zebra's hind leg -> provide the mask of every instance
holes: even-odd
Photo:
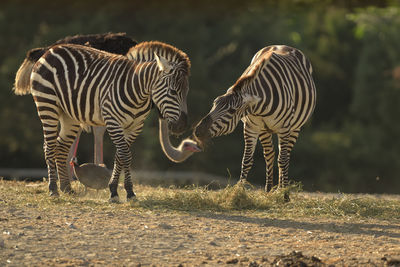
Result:
[[[242,157],[242,162],[240,180],[242,182],[246,181],[249,172],[252,167],[254,159],[253,157],[258,137],[259,134],[251,130],[248,124],[244,123],[244,142],[245,142],[243,158]]]
[[[294,131],[282,134],[278,134],[279,146],[279,155],[278,159],[279,175],[279,187],[286,187],[288,184],[288,171],[289,167],[290,155],[292,149],[294,145],[295,144],[299,134],[299,130],[295,130],[297,131]]]
[[[60,182],[60,187],[61,191],[68,193],[73,193],[70,182],[68,170],[69,164],[67,161],[69,153],[71,146],[75,139],[78,133],[80,126],[76,121],[74,121],[65,115],[60,117],[61,130],[57,139],[57,147],[56,162],[58,175]]]
[[[292,149],[296,141],[299,134],[298,130],[290,132],[283,134],[278,134],[279,146],[279,155],[278,159],[279,175],[279,188],[283,188],[288,186],[288,171],[289,167],[290,155]],[[290,201],[289,194],[287,191],[284,196],[285,201]]]
[[[48,185],[50,196],[59,196],[57,182],[56,159],[57,143],[56,139],[58,135],[58,119],[51,119],[50,116],[41,116],[42,123],[44,136],[44,145],[43,145],[45,157],[46,164],[48,169],[48,173],[49,185]]]
[[[263,148],[263,153],[265,161],[266,167],[266,180],[265,191],[267,192],[271,191],[271,190],[273,186],[273,171],[275,155],[272,139],[272,134],[268,132],[263,132],[260,136],[259,138]]]

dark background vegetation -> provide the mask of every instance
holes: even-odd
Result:
[[[15,96],[12,92],[15,74],[29,49],[48,45],[68,35],[111,32],[125,32],[138,41],[160,40],[174,45],[188,54],[192,63],[188,104],[190,120],[192,125],[209,111],[213,99],[232,85],[248,65],[252,57],[259,49],[272,44],[285,44],[299,48],[309,57],[313,65],[318,97],[316,110],[310,122],[305,125],[293,152],[290,168],[290,179],[302,182],[307,190],[354,192],[375,192],[400,193],[400,126],[399,122],[400,106],[400,6],[398,1],[354,1],[350,0],[332,1],[327,0],[269,1],[156,1],[152,0],[140,1],[40,1],[2,0],[0,7],[0,168],[44,168],[41,125],[31,96]],[[215,139],[206,152],[197,154],[181,165],[170,163],[162,153],[158,140],[157,114],[154,110],[146,122],[144,131],[132,148],[134,159],[133,168],[152,170],[177,170],[198,171],[217,174],[235,180],[239,176],[243,147],[242,124],[231,135]],[[249,182],[263,184],[265,177],[265,168],[260,145],[255,154],[255,164],[249,176]],[[92,161],[92,136],[84,134],[78,153],[81,161]],[[115,149],[107,138],[105,148],[105,161],[111,167]]]

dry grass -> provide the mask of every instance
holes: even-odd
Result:
[[[312,216],[337,217],[377,218],[389,220],[392,219],[400,219],[400,200],[392,199],[378,199],[372,196],[363,196],[361,197],[349,194],[339,194],[328,197],[311,196],[303,192],[298,184],[294,184],[283,190],[279,190],[269,193],[259,190],[250,189],[246,186],[238,184],[215,191],[210,191],[203,187],[197,187],[182,189],[149,188],[140,193],[138,205],[139,207],[151,209],[157,208],[190,211],[197,210],[220,211],[241,211],[268,212],[268,214],[281,217]],[[290,195],[291,201],[286,202],[284,198],[285,193]]]
[[[83,209],[116,210],[135,209],[139,211],[152,210],[169,210],[191,212],[203,211],[236,213],[241,212],[260,213],[264,216],[283,217],[329,217],[372,218],[388,220],[395,219],[400,219],[400,198],[387,199],[374,197],[370,195],[360,196],[348,194],[333,194],[329,196],[319,196],[303,192],[298,184],[294,184],[283,190],[276,190],[269,194],[261,190],[253,188],[249,185],[239,184],[215,191],[209,190],[205,187],[168,188],[139,185],[135,185],[134,189],[137,194],[136,202],[130,203],[112,204],[108,203],[108,190],[95,191],[91,189],[86,195],[83,187],[77,181],[72,184],[77,194],[72,196],[63,194],[58,198],[52,198],[48,196],[47,186],[46,182],[36,183],[29,183],[10,181],[0,181],[0,202],[4,202],[19,206],[24,205],[34,205],[42,209],[73,205]],[[125,199],[124,190],[120,187],[120,198]],[[283,199],[285,194],[289,194],[291,201],[287,202]]]

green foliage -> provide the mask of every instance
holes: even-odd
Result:
[[[123,31],[139,41],[158,40],[173,44],[188,54],[192,63],[188,104],[190,120],[192,126],[209,111],[213,99],[232,85],[248,65],[252,57],[259,49],[272,44],[285,44],[297,47],[308,55],[313,65],[318,97],[316,110],[311,122],[305,126],[294,149],[290,167],[290,177],[303,182],[305,189],[312,190],[354,192],[382,192],[399,193],[400,181],[397,176],[400,170],[400,127],[398,121],[400,93],[400,34],[400,9],[398,1],[319,1],[311,0],[289,1],[165,1],[156,0],[144,1],[30,1],[18,0],[14,1],[3,1],[0,5],[0,31],[2,38],[0,45],[0,118],[0,167],[45,167],[42,149],[42,131],[31,96],[18,97],[11,92],[16,72],[28,49],[48,45],[68,35]],[[179,165],[169,162],[162,153],[158,141],[157,115],[154,111],[146,122],[144,131],[133,147],[134,162],[132,168],[148,169],[201,171],[226,176],[226,168],[231,169],[234,181],[239,175],[243,148],[242,125],[230,136],[215,139],[204,153],[198,153],[184,163]],[[255,163],[248,180],[253,183],[263,184],[265,175],[264,160],[259,146],[255,154]],[[92,137],[86,134],[82,138],[78,153],[82,161],[92,161]],[[105,146],[105,158],[107,166],[113,166],[114,147],[107,138]],[[232,199],[232,204],[241,206],[242,197]]]

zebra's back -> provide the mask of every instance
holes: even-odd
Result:
[[[261,124],[270,130],[275,132],[282,128],[299,129],[306,122],[313,112],[315,106],[316,96],[315,86],[312,77],[312,67],[310,62],[301,51],[291,47],[282,45],[276,46],[269,46],[262,49],[254,56],[250,65],[239,79],[237,83],[242,79],[246,79],[246,76],[252,75],[256,75],[249,89],[262,98],[260,102],[252,108],[252,112],[245,119]]]
[[[64,44],[55,46],[48,50],[38,61],[34,68],[32,75],[32,94],[39,108],[47,107],[50,111],[52,107],[54,112],[60,113],[61,111],[73,119],[82,123],[90,125],[103,125],[104,123],[100,110],[101,103],[108,94],[107,94],[117,83],[123,81],[113,79],[118,75],[121,79],[126,77],[133,70],[134,62],[123,56],[118,55],[79,45]]]

